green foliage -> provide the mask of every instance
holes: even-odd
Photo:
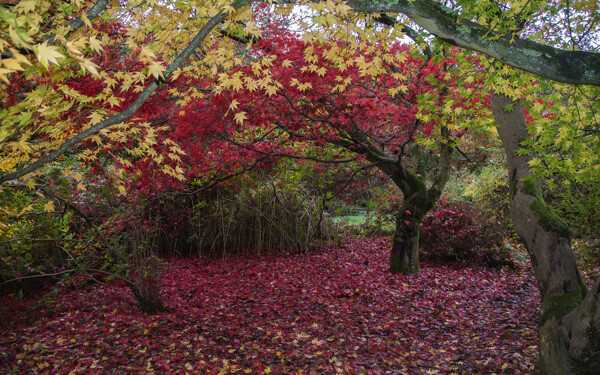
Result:
[[[358,237],[371,237],[390,236],[395,232],[396,224],[396,218],[402,205],[403,198],[399,189],[396,185],[384,180],[376,181],[376,184],[368,189],[368,193],[369,199],[363,201],[363,207],[351,206],[342,206],[334,212],[334,221],[339,226],[338,230],[346,234]]]
[[[464,194],[472,202],[474,210],[493,221],[500,223],[501,227],[507,230],[512,230],[512,225],[510,217],[509,187],[508,180],[508,174],[505,167],[501,167],[497,165],[490,165],[481,169],[479,173],[475,175],[466,187]]]
[[[0,280],[4,281],[28,275],[53,273],[57,268],[64,266],[66,251],[73,248],[73,243],[65,242],[73,238],[69,231],[72,218],[72,213],[60,211],[59,203],[34,192],[25,187],[18,187],[4,187],[0,192],[0,225]]]
[[[394,215],[388,214],[377,214],[377,208],[375,212],[368,212],[363,210],[362,214],[356,215],[337,216],[333,218],[337,232],[356,237],[374,237],[389,236],[393,234],[395,230],[395,219]]]
[[[448,198],[449,201],[459,203],[471,203],[472,197],[464,193],[468,188],[471,181],[474,175],[468,172],[460,171],[460,172],[451,174],[449,179],[444,188],[444,196]]]
[[[364,223],[361,227],[361,236],[369,237],[373,237],[390,236],[394,234],[396,227],[396,219],[394,215],[390,214],[370,214],[366,219]]]
[[[561,218],[565,220],[571,229],[572,234],[577,237],[583,237],[596,236],[599,230],[600,216],[600,184],[569,182],[567,181],[553,188],[544,190],[544,200]]]
[[[524,144],[525,147],[534,151],[536,156],[530,163],[533,174],[545,182],[551,189],[565,183],[573,182],[581,184],[597,184],[600,179],[600,171],[598,164],[600,145],[600,135],[598,131],[598,113],[600,109],[600,88],[571,86],[558,84],[541,80],[539,86],[539,90],[546,90],[542,100],[531,100],[526,108],[526,114],[528,118],[529,130],[533,137]]]

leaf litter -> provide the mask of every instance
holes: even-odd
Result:
[[[5,297],[0,308],[0,372],[40,374],[95,373],[130,374],[134,373],[247,374],[532,374],[537,357],[537,323],[539,315],[539,293],[529,269],[494,269],[476,266],[423,263],[420,275],[390,275],[387,269],[389,241],[382,239],[359,239],[340,245],[322,244],[307,254],[218,258],[172,258],[163,280],[162,295],[170,311],[153,315],[142,314],[119,291],[101,284],[78,288],[66,287],[47,297],[33,309],[36,300]]]

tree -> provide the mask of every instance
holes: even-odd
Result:
[[[598,279],[589,293],[579,273],[571,247],[569,228],[543,201],[538,180],[530,171],[540,161],[531,151],[532,146],[521,102],[523,84],[527,81],[510,78],[510,72],[501,67],[489,70],[498,84],[494,86],[492,105],[509,164],[511,214],[515,228],[525,243],[534,268],[542,299],[542,314],[540,322],[540,352],[542,372],[550,374],[593,373],[600,371],[600,358],[597,351],[599,318],[597,297],[600,284]],[[593,47],[593,43],[582,41],[585,33],[597,35],[598,15],[596,2],[580,4],[575,10],[567,6],[563,13],[567,39],[563,44],[575,50],[567,51],[519,38],[519,34],[529,25],[529,36],[538,37],[549,29],[534,30],[540,25],[534,21],[538,4],[531,2],[529,8],[516,5],[502,8],[497,4],[471,5],[463,3],[462,12],[447,10],[432,2],[423,1],[412,7],[412,3],[400,4],[401,11],[432,33],[453,44],[489,55],[506,64],[558,81],[567,83],[600,85],[597,72],[599,53],[579,51],[575,49]],[[581,38],[576,38],[572,30],[577,24],[571,17],[571,11],[578,19]],[[591,93],[592,108],[597,105],[597,90],[581,89]],[[561,10],[549,5],[551,19],[559,18]],[[563,148],[566,131],[558,135],[556,144]],[[597,121],[593,115],[585,128],[593,130]],[[557,40],[545,41],[550,45],[562,40],[559,33]],[[481,24],[468,20],[468,16],[474,16]],[[529,150],[521,151],[521,145],[529,145]],[[589,116],[584,111],[580,118]],[[544,94],[537,92],[538,99]],[[563,123],[560,129],[567,129]],[[559,115],[565,117],[564,110]]]
[[[540,342],[541,368],[544,374],[594,373],[600,370],[600,358],[596,350],[599,339],[597,333],[600,326],[600,317],[598,313],[598,298],[600,283],[596,282],[590,293],[578,269],[572,250],[568,226],[543,201],[538,183],[531,175],[529,165],[533,157],[532,153],[521,153],[521,145],[529,136],[521,102],[500,94],[494,94],[492,101],[495,118],[499,125],[499,132],[507,155],[511,190],[511,215],[515,229],[523,240],[530,256],[540,290],[542,302],[542,314],[540,320]]]
[[[348,48],[342,43],[306,43],[291,36],[276,36],[260,40],[251,50],[255,60],[247,66],[220,75],[216,94],[191,103],[184,111],[191,118],[179,125],[188,138],[199,139],[210,130],[211,137],[219,137],[259,155],[292,156],[298,149],[288,147],[298,142],[312,142],[317,145],[330,144],[363,156],[398,186],[404,196],[402,206],[396,214],[396,230],[390,257],[390,272],[415,273],[419,271],[419,226],[424,216],[436,204],[448,179],[454,149],[467,128],[485,121],[485,97],[479,94],[477,77],[471,76],[468,84],[462,82],[453,67],[457,66],[456,57],[451,51],[427,58],[418,51],[398,44],[372,44],[364,42]],[[249,142],[231,137],[235,123],[242,133],[255,135]]]

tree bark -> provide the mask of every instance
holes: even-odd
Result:
[[[598,281],[590,294],[578,269],[571,245],[568,225],[547,207],[541,196],[538,182],[531,175],[528,162],[533,158],[531,154],[519,155],[520,143],[529,137],[521,103],[500,94],[493,94],[492,105],[500,136],[506,152],[509,172],[511,216],[515,229],[523,241],[530,257],[541,296],[542,308],[539,326],[540,367],[543,374],[587,374],[600,373],[600,312],[598,299],[600,295]]]
[[[419,262],[419,241],[420,225],[424,217],[433,207],[439,197],[431,197],[425,185],[423,185],[423,189],[416,192],[411,196],[405,196],[401,211],[397,214],[396,221],[396,226],[390,256],[390,273],[414,274],[419,273],[420,269]]]
[[[381,168],[402,191],[404,199],[402,207],[396,218],[396,227],[390,255],[390,273],[415,274],[420,271],[419,260],[419,239],[420,225],[424,217],[435,205],[441,195],[449,177],[450,163],[453,150],[451,146],[446,143],[442,142],[438,159],[438,171],[433,180],[432,184],[428,187],[424,178],[426,171],[422,169],[414,173],[403,167],[399,158],[392,168]],[[447,139],[449,132],[444,127],[441,134]]]

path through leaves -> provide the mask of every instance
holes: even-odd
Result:
[[[140,314],[132,304],[117,292],[101,285],[62,291],[33,313],[26,313],[24,307],[32,303],[4,300],[0,309],[0,373],[111,373],[270,374],[417,374],[532,373],[537,354],[538,292],[530,272],[424,264],[421,274],[413,276],[390,275],[387,271],[388,242],[382,239],[353,240],[339,247],[325,246],[305,255],[218,259],[177,259],[170,261],[163,287],[165,301],[172,311],[152,316]]]

